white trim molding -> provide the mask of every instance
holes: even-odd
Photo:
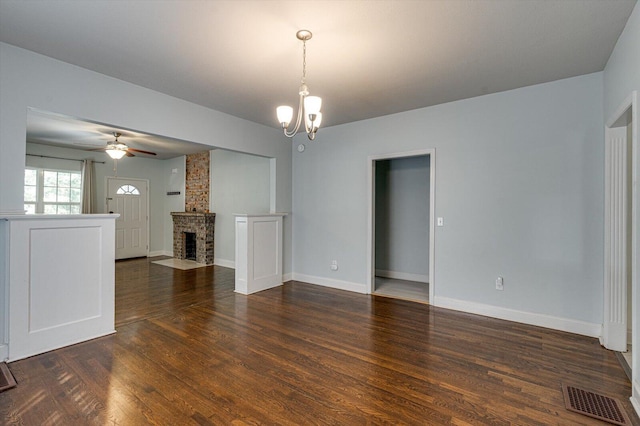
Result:
[[[235,269],[235,261],[226,259],[218,258],[214,258],[214,265],[228,268]]]
[[[435,148],[424,149],[402,152],[389,153],[369,156],[367,159],[367,185],[368,201],[367,224],[367,272],[365,288],[365,294],[372,294],[375,289],[375,276],[376,272],[375,267],[375,167],[376,161],[390,159],[404,158],[420,156],[429,156],[430,161],[429,216],[429,268],[427,281],[429,284],[429,299],[433,300],[435,296],[435,227],[436,157],[436,152]]]
[[[291,274],[293,280],[322,286],[364,294],[368,294],[369,293],[364,283],[357,283],[345,281],[307,275],[295,273]]]
[[[640,244],[640,230],[638,226],[640,222],[640,190],[637,183],[640,179],[640,160],[638,96],[638,91],[632,91],[608,120],[605,127],[605,144],[609,143],[610,137],[624,137],[631,154],[631,199],[626,201],[631,202],[631,223],[626,225],[631,227],[631,289],[631,302],[627,306],[629,293],[626,285],[619,286],[611,285],[607,282],[607,275],[605,275],[603,301],[604,299],[603,333],[602,342],[608,347],[615,349],[625,349],[627,326],[627,312],[621,312],[631,305],[631,317],[632,347],[640,347],[640,313],[637,308],[640,304],[640,288],[638,282],[638,272],[640,268],[640,257],[638,251]],[[633,350],[632,355],[632,395],[630,399],[635,410],[640,416],[640,351]],[[624,325],[614,323],[618,318]],[[620,315],[616,319],[616,311],[620,311]],[[619,340],[616,345],[610,343],[615,340]],[[632,134],[627,133],[630,125]],[[605,191],[609,191],[606,184]]]
[[[151,251],[149,252],[147,257],[167,256],[173,257],[173,253],[172,251],[162,250],[158,250],[156,251]]]
[[[500,319],[546,328],[578,334],[596,338],[600,337],[602,324],[590,323],[578,320],[557,317],[548,315],[517,310],[462,300],[436,296],[433,305],[439,307]]]
[[[630,199],[628,189],[630,183],[631,173],[627,166],[627,156],[628,146],[626,126],[612,128],[605,128],[605,166],[604,242],[604,317],[601,344],[608,349],[619,351],[626,351],[627,345],[627,294],[628,278],[627,259],[630,248],[628,242],[629,234],[627,230],[629,225],[627,219],[629,213]]]
[[[293,273],[287,273],[283,274],[282,282],[284,283],[290,281],[291,281],[295,278],[293,278]]]

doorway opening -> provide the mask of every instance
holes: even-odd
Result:
[[[368,244],[369,255],[368,282],[368,293],[426,303],[433,301],[434,287],[434,257],[435,149],[423,150],[369,157],[369,186],[370,190]]]

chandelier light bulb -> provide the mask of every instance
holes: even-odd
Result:
[[[316,115],[320,112],[322,101],[321,97],[313,96],[306,96],[304,99],[304,103],[305,115],[309,116],[310,115]]]
[[[293,115],[293,108],[289,106],[281,106],[277,107],[277,118],[279,123],[285,128],[288,126],[292,119]]]

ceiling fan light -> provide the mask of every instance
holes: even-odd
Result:
[[[120,159],[126,154],[126,150],[118,149],[114,149],[110,148],[105,151],[112,159]]]
[[[306,96],[304,99],[304,105],[305,115],[313,115],[311,114],[317,115],[320,111],[322,103],[322,99],[317,96]]]
[[[291,121],[293,114],[293,108],[289,106],[280,106],[278,107],[277,108],[277,114],[278,122],[284,127],[288,127],[288,126]]]

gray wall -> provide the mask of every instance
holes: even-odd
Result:
[[[269,213],[270,205],[270,160],[267,158],[223,150],[212,150],[210,154],[211,179],[210,192],[210,211],[216,213],[215,234],[215,253],[216,263],[225,266],[232,266],[235,262],[235,213]]]
[[[376,242],[375,255],[375,269],[384,276],[428,282],[429,260],[429,156],[424,156],[410,157],[376,161],[375,188],[375,237]]]
[[[183,212],[185,209],[185,196],[186,156],[182,156],[163,161],[164,191],[164,208],[163,212],[164,218],[164,248],[163,252],[157,254],[164,254],[169,256],[173,256],[173,221],[171,216],[171,212]],[[167,192],[180,192],[180,195],[166,195]]]
[[[294,271],[304,276],[358,285],[364,290],[367,273],[367,156],[435,148],[436,184],[435,216],[444,217],[445,226],[435,228],[435,304],[440,297],[595,324],[602,321],[603,229],[603,165],[602,72],[324,129],[305,152],[294,157],[293,176],[294,224]],[[495,291],[495,278],[504,276],[505,291]],[[339,261],[340,269],[332,273],[329,268],[331,258]]]
[[[604,117],[606,122],[633,90],[640,90],[640,48],[638,40],[640,40],[640,6],[636,5],[608,61],[604,71]]]

